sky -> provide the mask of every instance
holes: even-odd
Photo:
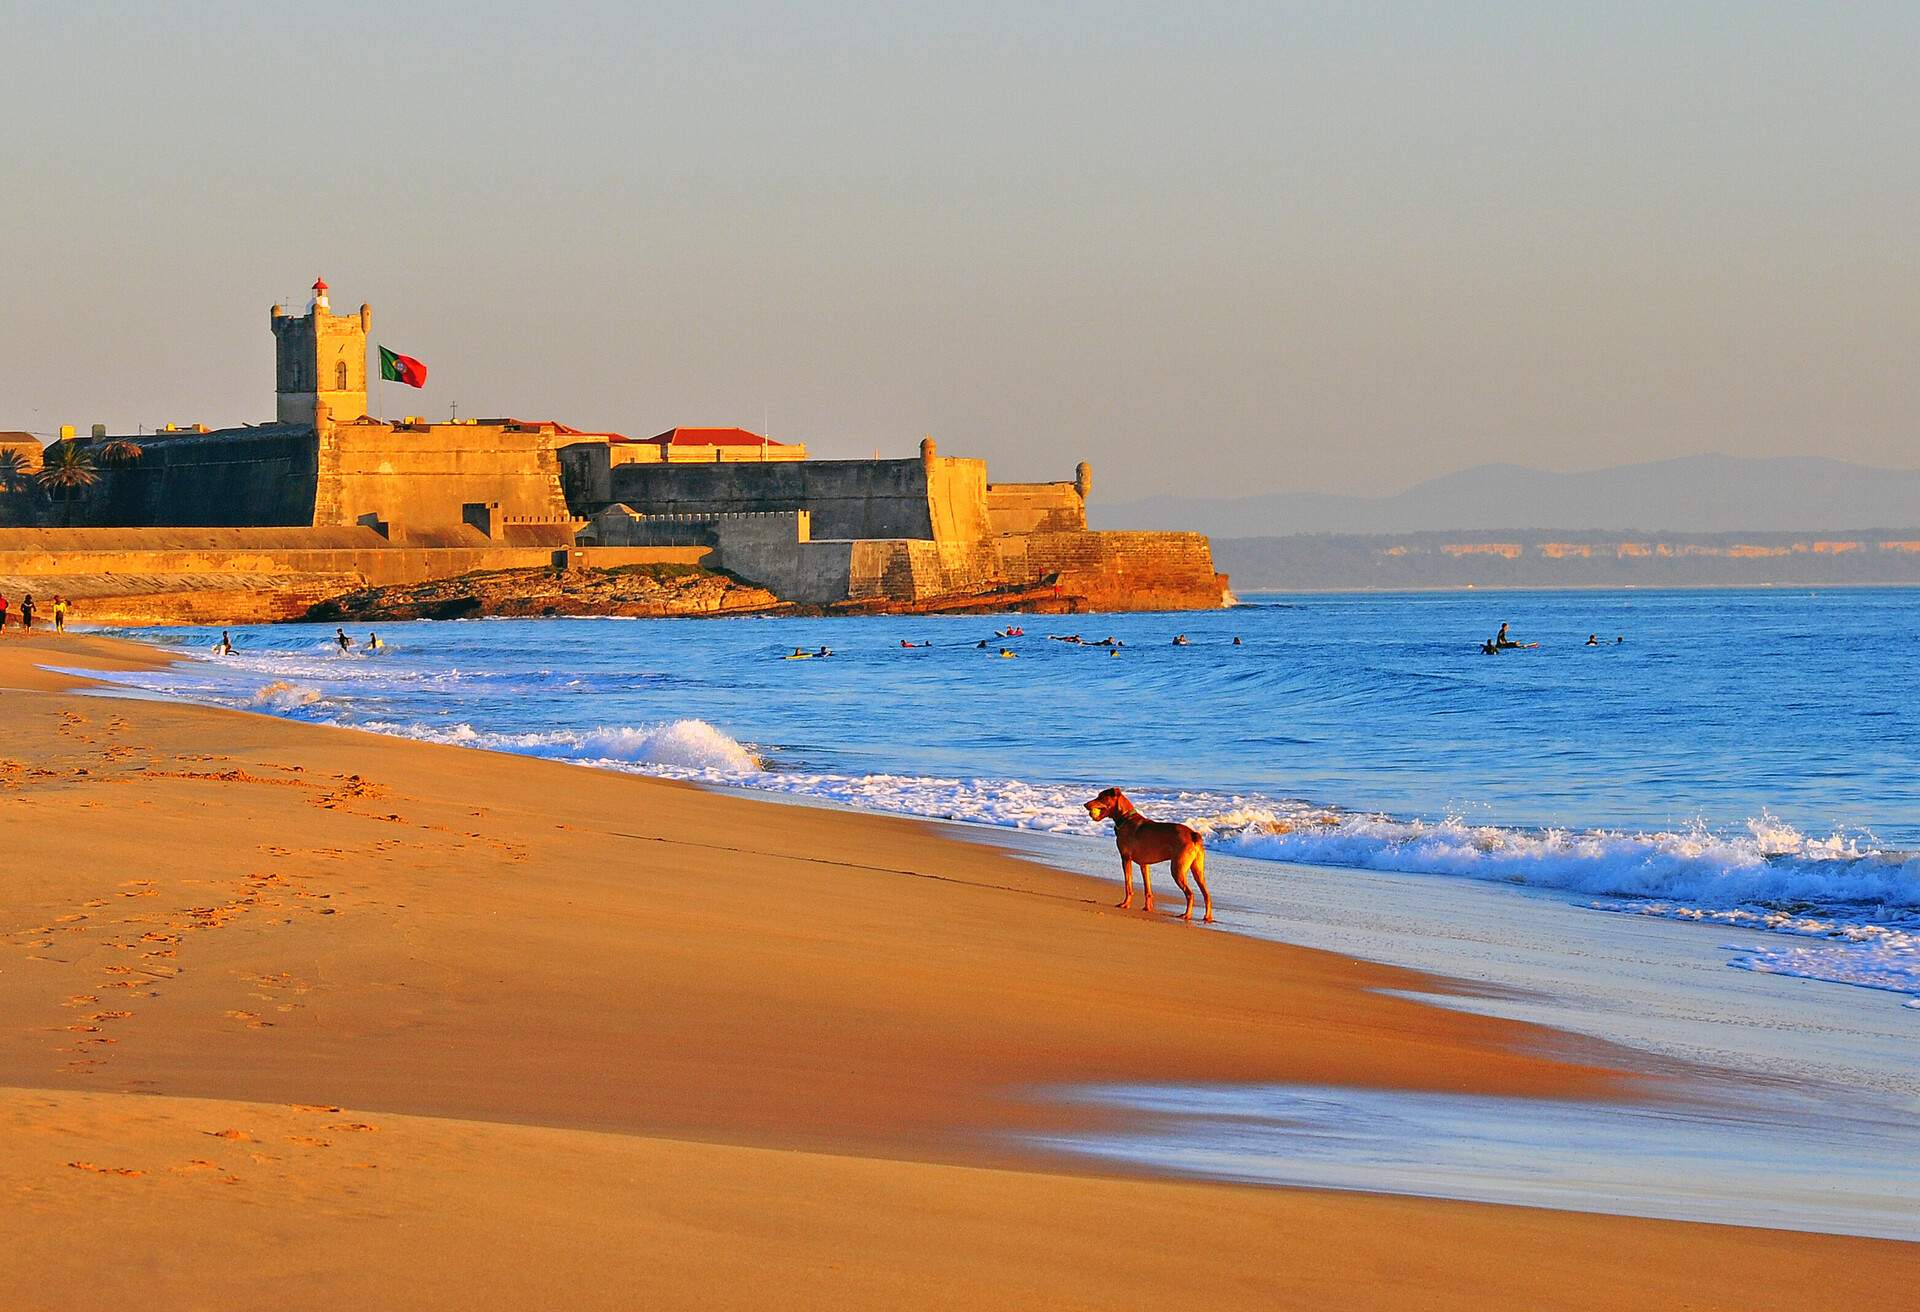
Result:
[[[1920,411],[1920,3],[1345,1],[1329,3],[636,3],[125,4],[0,0],[7,101],[0,148],[0,429],[259,421],[273,415],[270,309],[325,275],[337,310],[372,303],[375,340],[430,365],[423,392],[387,385],[384,414],[514,415],[645,436],[674,425],[737,424],[808,444],[816,456],[908,455],[926,433],[947,453],[986,456],[995,480],[1064,478],[1089,458],[1099,499],[1295,491],[1382,493],[1486,461],[1570,470],[1694,453],[1811,454],[1913,468]]]

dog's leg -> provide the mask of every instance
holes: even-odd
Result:
[[[1122,856],[1124,888],[1124,898],[1116,907],[1122,909],[1131,908],[1133,897],[1132,864],[1129,858]]]
[[[1191,869],[1192,876],[1198,885],[1204,901],[1203,923],[1212,923],[1214,918],[1211,906],[1211,899],[1204,872],[1205,856],[1204,847],[1195,847]]]
[[[1170,870],[1178,887],[1185,897],[1185,906],[1181,919],[1190,921],[1195,896],[1186,874],[1186,867],[1192,863],[1188,852],[1182,852],[1170,862]]]
[[[1151,883],[1151,865],[1147,862],[1143,861],[1139,863],[1144,900],[1144,911],[1149,912],[1154,911],[1154,904]]]

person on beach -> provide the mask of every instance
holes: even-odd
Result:
[[[21,627],[25,632],[31,630],[35,605],[32,593],[28,593],[23,596],[19,610]]]
[[[9,603],[4,594],[0,594],[0,634],[5,631],[7,612]]]
[[[64,633],[68,609],[68,601],[62,595],[56,595],[53,600],[53,606],[54,628],[56,633]]]
[[[228,632],[223,629],[220,641],[216,647],[217,653],[224,656],[230,656],[235,651]]]
[[[344,652],[348,650],[352,647],[352,639],[345,633],[343,628],[336,628],[336,641],[339,648]]]

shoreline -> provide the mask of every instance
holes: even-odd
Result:
[[[1483,1306],[1497,1287],[1516,1300],[1573,1307],[1618,1301],[1628,1280],[1648,1305],[1708,1305],[1745,1264],[1798,1263],[1802,1307],[1916,1260],[1914,1245],[1371,1195],[1176,1182],[1013,1149],[1010,1136],[1113,1115],[1015,1100],[1013,1091],[1112,1082],[1292,1082],[1581,1098],[1630,1096],[1647,1078],[1604,1061],[1605,1047],[1382,992],[1446,986],[1430,975],[1109,910],[1110,886],[955,839],[931,823],[747,799],[658,780],[178,703],[68,696],[78,681],[33,670],[34,663],[173,659],[137,644],[8,637],[0,652],[9,767],[0,807],[25,822],[9,863],[21,876],[0,950],[4,1113],[42,1147],[84,1121],[97,1143],[82,1170],[32,1151],[0,1176],[32,1197],[25,1250],[69,1270],[61,1305],[117,1302],[52,1234],[118,1199],[142,1210],[149,1244],[173,1233],[154,1206],[205,1222],[253,1215],[241,1241],[264,1243],[259,1219],[290,1197],[323,1198],[327,1232],[355,1244],[379,1235],[388,1179],[523,1227],[525,1198],[603,1212],[673,1250],[585,1256],[565,1233],[543,1233],[536,1246],[589,1267],[560,1297],[584,1306],[638,1289],[691,1304],[702,1279],[749,1274],[668,1241],[658,1197],[603,1183],[573,1202],[524,1155],[509,1187],[472,1169],[537,1139],[573,1161],[610,1155],[672,1180],[671,1197],[736,1235],[782,1218],[765,1243],[802,1245],[781,1270],[819,1298],[880,1307],[899,1287],[831,1272],[836,1245],[878,1224],[912,1272],[939,1270],[955,1305],[1030,1295],[1068,1306],[1157,1301],[1186,1306],[1397,1300],[1373,1261],[1391,1251],[1429,1274],[1434,1305]],[[1288,1271],[1224,1263],[1200,1274],[1113,1256],[1135,1211],[1200,1203],[1242,1243],[1296,1254]],[[478,1222],[415,1251],[453,1281],[492,1271]],[[203,1106],[150,1115],[157,1094],[209,1099],[267,1129],[181,1129]],[[348,1142],[374,1164],[348,1195],[300,1137]],[[393,1126],[297,1135],[295,1105],[356,1108]],[[1622,1275],[1602,1250],[1618,1239],[1669,1257]],[[340,1298],[366,1281],[318,1257],[307,1277]],[[976,1256],[950,1271],[925,1243],[948,1226]],[[732,1194],[699,1174],[722,1161],[744,1173]],[[1500,1260],[1552,1233],[1551,1248],[1517,1265]],[[875,1217],[881,1195],[914,1198],[897,1217]],[[825,1178],[860,1183],[802,1205]],[[207,1188],[216,1171],[246,1208]],[[956,1219],[956,1187],[980,1205]]]

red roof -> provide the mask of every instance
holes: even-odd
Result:
[[[588,431],[576,429],[557,421],[536,421],[546,423],[553,427],[558,435],[581,437],[604,437],[613,443],[630,443],[635,440],[618,433],[607,431]],[[518,423],[523,421],[508,421]]]
[[[723,428],[699,427],[677,427],[642,441],[653,444],[681,446],[779,446],[790,445],[737,427]]]
[[[313,286],[313,290],[317,293],[324,293],[329,289],[323,278],[318,278]]]

